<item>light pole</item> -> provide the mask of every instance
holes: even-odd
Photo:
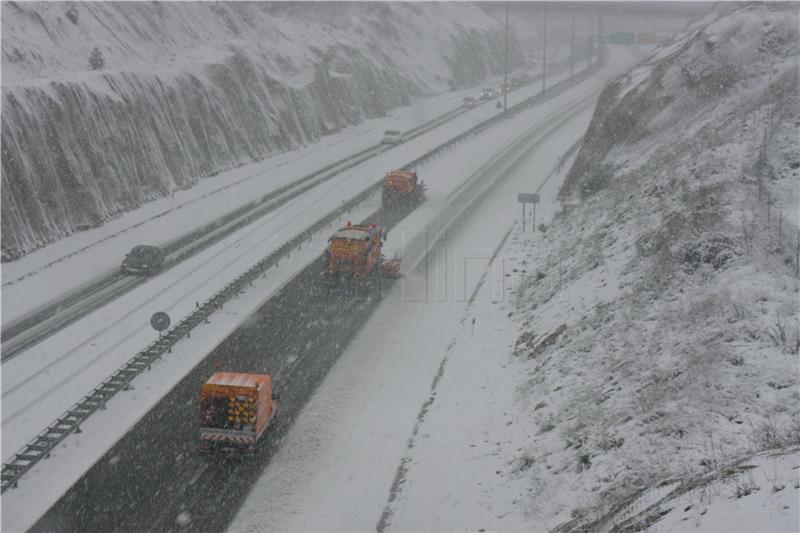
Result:
[[[604,23],[602,14],[598,14],[598,24],[597,45],[597,49],[598,65],[603,58],[604,47],[603,34]]]
[[[589,26],[587,38],[587,45],[588,67],[591,68],[592,66],[592,36],[591,36],[593,29],[593,22],[591,12],[588,16]]]
[[[509,22],[509,1],[506,0],[506,10],[505,33],[505,43],[504,66],[503,104],[503,114],[505,118],[507,115],[507,103],[508,81],[508,44]]]
[[[570,65],[570,78],[572,78],[574,74],[575,47],[575,17],[574,6],[570,7],[571,17],[571,42]]]
[[[544,93],[546,89],[546,53],[547,31],[547,10],[546,3],[543,7],[543,61],[542,84],[542,93]]]

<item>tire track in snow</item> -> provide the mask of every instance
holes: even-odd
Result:
[[[431,385],[429,397],[423,403],[417,416],[412,433],[407,442],[406,451],[397,468],[390,490],[386,504],[376,527],[377,532],[383,532],[390,526],[393,513],[392,505],[402,491],[402,487],[406,480],[406,475],[409,469],[408,464],[412,461],[411,452],[415,447],[419,431],[426,418],[430,408],[434,402],[438,391],[438,386],[444,374],[445,368],[460,335],[467,322],[472,305],[479,291],[484,284],[499,252],[503,248],[515,225],[516,220],[507,231],[493,253],[471,295],[467,302],[464,314],[459,322],[461,329],[453,337],[447,347]]]

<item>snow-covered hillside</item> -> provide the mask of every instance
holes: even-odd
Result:
[[[504,43],[501,25],[474,5],[419,3],[198,3],[192,2],[52,3],[4,2],[2,6],[2,257],[5,262],[79,229],[95,226],[147,201],[193,185],[199,178],[297,146],[370,117],[380,116],[420,94],[475,84],[502,69]],[[96,45],[105,59],[105,70],[90,71],[88,57]],[[523,62],[516,42],[512,37],[509,61],[515,67]]]
[[[644,530],[669,532],[740,531],[797,532],[800,514],[800,448],[795,447],[788,450],[772,450],[741,459],[687,479],[669,480],[636,495],[613,511],[587,527],[593,530],[610,529],[628,531]]]
[[[518,394],[532,432],[518,459],[518,477],[537,487],[525,504],[533,522],[547,527],[571,520],[567,529],[580,528],[647,488],[664,481],[692,477],[765,449],[779,449],[800,444],[800,280],[798,273],[800,166],[798,80],[800,49],[797,4],[726,4],[682,33],[672,45],[660,49],[604,90],[582,147],[560,193],[564,208],[541,238],[518,250],[527,275],[517,293],[522,332],[516,347],[517,357],[528,361],[528,373],[521,378]],[[785,486],[790,498],[797,498],[800,483]],[[716,523],[705,521],[702,529],[717,529]],[[796,529],[800,521],[795,515],[788,524]]]

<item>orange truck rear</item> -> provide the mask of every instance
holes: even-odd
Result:
[[[347,277],[363,280],[380,275],[381,255],[382,243],[386,233],[375,225],[353,225],[348,222],[347,226],[337,231],[329,240],[329,244],[325,252],[325,269],[324,273],[328,278]]]
[[[214,448],[237,448],[249,452],[254,452],[256,443],[264,433],[278,409],[278,402],[272,390],[272,379],[270,375],[229,372],[216,372],[200,388],[200,425],[199,436],[202,450]]]
[[[420,181],[416,173],[411,171],[397,170],[391,170],[385,175],[383,186],[382,199],[384,207],[390,208],[413,205],[424,200],[426,189],[424,182]]]

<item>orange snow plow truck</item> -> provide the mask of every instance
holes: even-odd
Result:
[[[264,433],[278,409],[278,401],[272,390],[272,379],[270,375],[229,372],[216,372],[200,388],[200,432],[201,450],[208,451],[214,448],[238,449],[250,454],[255,451],[255,444]]]
[[[390,170],[385,176],[383,186],[382,199],[384,207],[392,208],[397,207],[414,205],[421,202],[425,199],[426,189],[425,183],[419,180],[415,172],[399,170]]]
[[[349,221],[346,226],[335,232],[329,240],[329,245],[325,251],[323,277],[328,281],[330,287],[337,284],[355,283],[357,285],[369,285],[375,283],[379,286],[381,277],[395,277],[399,275],[400,260],[396,258],[391,260],[385,260],[382,254],[382,246],[387,233],[374,224],[366,225],[352,225]]]

